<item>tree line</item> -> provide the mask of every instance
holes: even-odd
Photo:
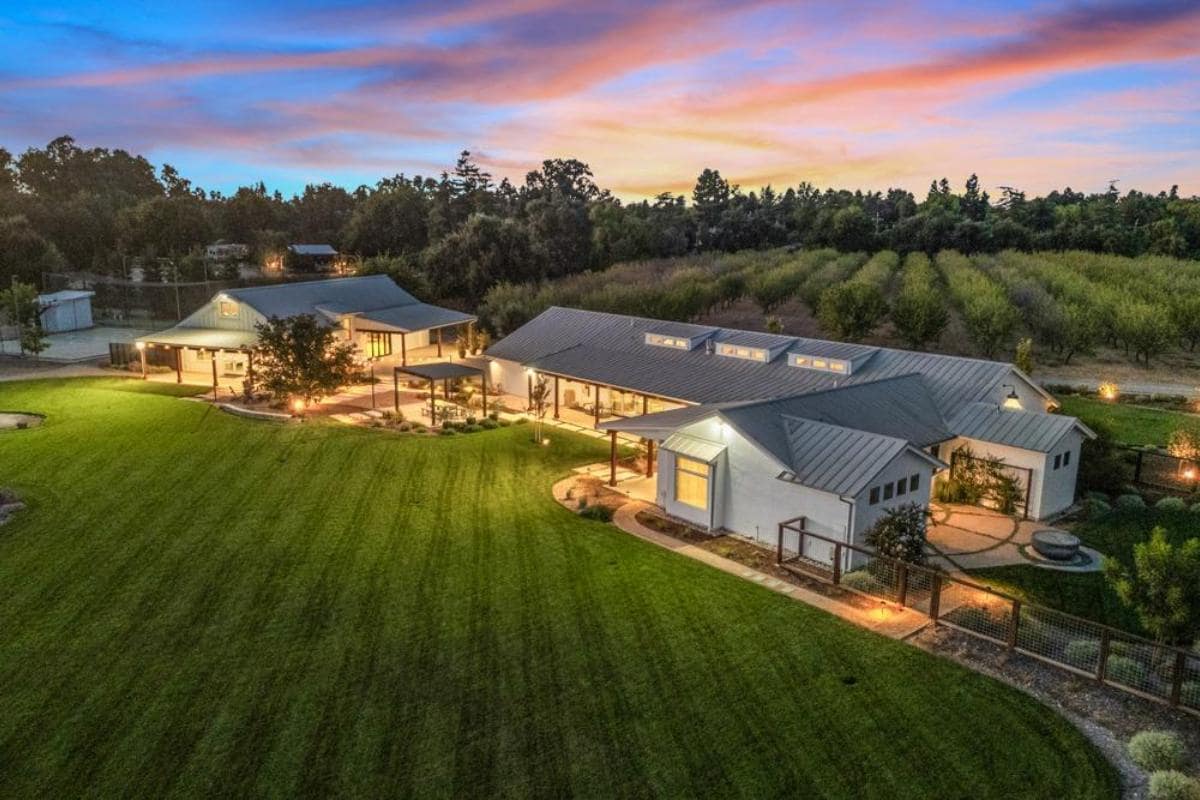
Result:
[[[184,280],[206,275],[200,248],[217,240],[248,244],[256,261],[292,242],[329,243],[344,253],[361,255],[365,272],[389,272],[414,291],[430,299],[477,301],[494,285],[552,279],[628,261],[794,246],[870,253],[889,248],[901,256],[952,249],[965,255],[1003,251],[1077,250],[1133,256],[1147,253],[1186,258],[1200,257],[1200,198],[1182,198],[1175,187],[1157,194],[1118,191],[1114,182],[1106,192],[1089,194],[1066,189],[1036,198],[1007,186],[993,199],[973,174],[957,192],[945,178],[932,183],[923,200],[903,188],[880,191],[821,190],[811,184],[745,191],[710,168],[700,173],[690,198],[667,192],[645,201],[623,203],[597,184],[588,165],[575,159],[549,159],[518,183],[495,179],[464,151],[454,167],[438,176],[396,175],[351,190],[322,182],[288,198],[258,182],[227,194],[198,187],[167,163],[156,169],[146,158],[118,149],[84,148],[65,136],[16,156],[0,148],[0,281],[36,281],[41,271],[80,270],[119,275],[133,262],[156,265],[165,262]]]

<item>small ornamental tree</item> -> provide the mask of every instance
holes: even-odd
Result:
[[[543,421],[547,412],[550,387],[544,375],[538,375],[530,390],[530,409],[534,416],[534,440],[539,443],[542,439]]]
[[[924,547],[926,542],[927,524],[930,514],[926,507],[918,503],[908,503],[885,511],[884,516],[874,523],[866,535],[866,543],[882,555],[919,565],[925,562],[925,554]]]
[[[1023,372],[1028,375],[1032,375],[1034,370],[1033,351],[1033,340],[1030,338],[1023,338],[1018,341],[1015,352],[1014,365]]]
[[[1129,569],[1115,559],[1105,559],[1105,575],[1122,601],[1135,610],[1142,624],[1160,643],[1188,645],[1200,634],[1200,539],[1190,539],[1177,546],[1171,543],[1162,526],[1153,529],[1149,540],[1135,545],[1133,551],[1133,568]]]
[[[938,340],[949,321],[949,313],[944,295],[931,287],[925,286],[904,287],[895,301],[892,311],[892,319],[898,332],[908,346],[918,349]]]
[[[32,353],[35,357],[48,347],[48,341],[40,320],[42,309],[39,303],[37,290],[35,285],[14,281],[10,288],[0,290],[0,316],[9,320],[10,324],[16,327],[19,346],[22,353]]]
[[[263,387],[277,400],[302,400],[306,404],[317,401],[352,381],[356,371],[353,345],[337,341],[337,329],[325,324],[312,315],[304,314],[283,319],[275,318],[257,325],[258,341],[254,350],[256,375]]]

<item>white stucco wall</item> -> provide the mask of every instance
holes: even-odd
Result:
[[[855,497],[856,511],[854,523],[854,544],[863,545],[865,534],[889,509],[915,502],[928,507],[931,496],[935,469],[929,462],[905,450],[897,456]],[[884,499],[883,487],[887,484],[895,485],[900,479],[904,479],[907,487],[914,475],[918,475],[918,486],[916,490],[907,489],[903,495],[895,495],[890,499]],[[871,488],[880,488],[879,501],[873,506],[870,502]]]
[[[959,437],[941,445],[940,456],[948,463],[954,450],[964,445],[968,446],[976,457],[1001,460],[1007,465],[1031,469],[1028,509],[1028,517],[1035,520],[1043,519],[1061,511],[1070,506],[1074,499],[1077,474],[1083,436],[1077,431],[1068,432],[1051,453],[1043,453]],[[1054,455],[1071,452],[1070,464],[1057,470],[1053,469]]]
[[[496,387],[500,387],[504,393],[520,397],[527,397],[527,382],[524,367],[519,363],[496,358],[489,358],[488,376],[489,386],[497,391]]]

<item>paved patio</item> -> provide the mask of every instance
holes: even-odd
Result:
[[[1019,548],[1030,544],[1033,532],[1049,527],[1045,523],[1021,519],[980,507],[934,503],[930,506],[933,516],[927,532],[929,563],[953,572],[1018,564],[1032,564],[1031,560],[1024,556]]]

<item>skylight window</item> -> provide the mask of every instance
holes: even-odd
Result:
[[[675,349],[690,350],[690,340],[685,338],[652,333],[645,333],[645,343],[653,346],[668,347]]]
[[[718,355],[737,358],[765,363],[769,360],[769,354],[767,350],[763,348],[749,347],[732,344],[719,344],[716,351]]]
[[[847,360],[827,358],[794,353],[790,353],[788,359],[791,366],[800,368],[846,375],[850,374],[852,370],[851,362]]]

